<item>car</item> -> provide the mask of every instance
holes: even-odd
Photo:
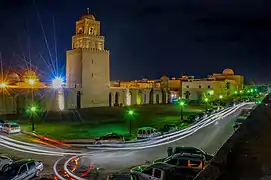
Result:
[[[29,160],[19,160],[21,161],[17,161],[4,168],[2,173],[0,173],[0,179],[9,180],[29,180],[35,177],[38,177],[41,171],[43,171],[43,164],[41,161]]]
[[[114,173],[107,176],[107,180],[139,180],[139,177],[135,174],[131,172],[116,172],[118,173]]]
[[[215,156],[211,154],[209,154],[198,148],[189,146],[178,146],[173,149],[172,147],[168,147],[168,157],[169,157],[175,154],[181,154],[183,153],[195,155],[202,155],[206,157],[204,158],[208,161],[210,160]]]
[[[201,118],[197,115],[190,115],[187,119],[188,122],[191,123],[196,122]]]
[[[208,115],[204,113],[199,113],[198,115],[200,119],[204,119],[204,118],[208,117]]]
[[[200,154],[196,154],[182,153],[178,153],[164,159],[163,162],[164,163],[176,166],[176,168],[181,168],[181,169],[185,168],[189,168],[201,170],[207,167],[208,163],[208,161],[206,160],[204,155]]]
[[[4,124],[8,122],[4,121],[6,120],[0,119],[0,131],[2,131],[3,127]]]
[[[20,127],[17,123],[9,122],[10,123],[5,123],[3,126],[2,131],[8,134],[20,133],[21,132],[21,128]]]
[[[149,179],[154,180],[166,180],[170,179],[175,180],[191,180],[195,178],[195,177],[199,172],[199,170],[190,168],[177,168],[176,166],[164,163],[157,163],[146,166],[138,167],[131,169],[131,172],[135,174],[139,177],[140,180],[145,180]]]
[[[238,129],[243,122],[248,118],[244,116],[239,116],[238,118],[237,116],[237,120],[236,118],[233,124],[233,126],[234,130]]]
[[[12,164],[13,160],[10,158],[6,156],[2,155],[0,157],[0,171],[4,171],[2,170],[5,169],[8,165]]]
[[[124,143],[124,137],[118,134],[114,133],[107,133],[109,134],[105,134],[105,135],[98,138],[94,140],[94,144],[112,143],[115,143],[120,144]]]
[[[137,139],[146,139],[156,137],[162,135],[162,133],[158,131],[154,128],[150,127],[141,127],[143,128],[139,128],[137,132]]]
[[[160,131],[164,134],[170,133],[178,131],[178,127],[174,124],[169,124],[171,125],[164,125],[164,126]]]

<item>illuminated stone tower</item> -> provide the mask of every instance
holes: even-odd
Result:
[[[72,38],[72,50],[67,50],[66,65],[66,79],[67,87],[72,88],[77,88],[81,93],[80,107],[84,108],[89,107],[108,106],[109,98],[110,69],[109,60],[109,51],[104,49],[104,36],[100,36],[100,22],[95,19],[94,15],[91,14],[88,8],[86,12],[76,23],[76,34]]]

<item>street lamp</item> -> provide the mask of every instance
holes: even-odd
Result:
[[[132,119],[134,116],[134,111],[132,110],[128,110],[129,122],[129,129],[130,137],[132,134]]]
[[[63,83],[63,79],[59,77],[55,77],[57,78],[53,79],[52,84],[52,86],[54,89],[58,89],[62,87]]]
[[[0,88],[6,88],[7,86],[8,85],[4,82],[3,81],[0,85]]]
[[[34,88],[33,90],[35,83],[35,79],[30,78],[29,80],[28,78],[28,82],[30,86],[31,84],[31,99],[33,105],[34,103]],[[36,108],[35,106],[31,106],[30,110],[31,112],[32,127],[32,131],[35,131],[35,127],[33,113],[36,112]]]
[[[35,131],[35,127],[34,116],[35,112],[36,114],[37,108],[35,106],[31,106],[30,109],[31,116],[32,122],[32,129],[33,133]]]
[[[207,113],[208,107],[208,98],[206,97],[205,96],[204,100],[206,104],[205,110]]]
[[[223,98],[223,96],[221,95],[219,95],[219,105],[221,108],[221,102]]]
[[[180,101],[181,113],[181,120],[183,120],[183,108],[185,104],[185,102],[184,101]]]

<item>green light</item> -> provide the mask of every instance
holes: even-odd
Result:
[[[208,102],[208,98],[205,98],[204,101],[207,102]]]
[[[240,90],[240,93],[243,93],[243,90]]]
[[[221,95],[219,95],[219,99],[222,99],[224,97]]]
[[[133,110],[129,110],[128,113],[129,115],[133,115],[134,113],[134,111]]]
[[[29,109],[33,112],[34,112],[38,109],[34,106],[33,106]]]
[[[235,91],[234,94],[237,94],[239,92]]]
[[[181,101],[180,104],[180,106],[184,106],[185,105],[184,101]]]

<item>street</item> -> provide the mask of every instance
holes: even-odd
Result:
[[[152,161],[158,158],[161,158],[167,155],[167,148],[170,146],[194,146],[200,148],[209,153],[214,154],[233,133],[232,122],[235,117],[240,113],[243,108],[240,109],[228,116],[224,118],[219,120],[212,124],[199,130],[193,134],[178,141],[173,143],[159,146],[152,148],[145,149],[139,150],[104,150],[96,151],[94,155],[82,157],[79,161],[79,165],[74,173],[79,176],[85,171],[93,164],[97,167],[102,169],[98,171],[98,175],[91,179],[104,179],[108,173],[120,170],[126,169],[129,167],[144,164],[146,160]],[[47,177],[54,177],[53,166],[56,160],[61,157],[51,156],[37,155],[15,151],[8,149],[0,147],[0,152],[12,156],[16,156],[16,158],[32,158],[38,160],[42,160],[44,163],[44,171],[40,176]],[[60,161],[57,167],[60,169],[63,168],[65,161]],[[89,174],[86,178],[90,179]]]

